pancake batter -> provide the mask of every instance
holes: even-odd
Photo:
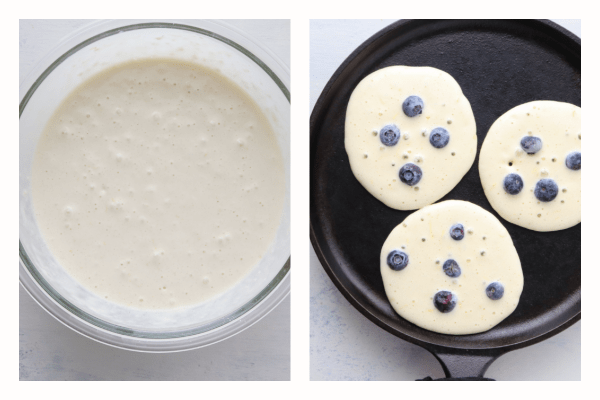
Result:
[[[218,73],[200,66],[167,59],[149,59],[119,65],[96,76],[75,89],[57,110],[47,125],[37,145],[32,174],[33,198],[37,221],[50,250],[68,273],[89,290],[110,301],[137,308],[154,309],[174,308],[199,303],[226,291],[247,274],[261,258],[275,237],[283,207],[285,187],[283,158],[270,125],[254,101],[234,83]]]
[[[470,168],[475,158],[477,142],[475,121],[471,107],[457,82],[446,72],[430,67],[391,66],[377,71],[364,78],[353,91],[348,105],[345,126],[345,146],[353,174],[370,193],[389,207],[400,210],[417,209],[437,201],[454,188]]]
[[[480,207],[468,202],[452,200],[428,206],[411,214],[391,232],[383,245],[380,258],[381,272],[386,293],[394,310],[403,318],[425,329],[446,334],[464,335],[487,331],[509,316],[517,307],[523,287],[523,275],[519,258],[508,232],[494,216]]]
[[[575,105],[552,101],[536,101],[517,106],[510,110],[496,120],[490,129],[482,146],[479,165],[480,177],[484,191],[492,207],[505,219],[517,225],[536,231],[551,231],[565,229],[581,222],[581,109]]]

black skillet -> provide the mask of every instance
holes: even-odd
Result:
[[[536,100],[554,100],[580,105],[581,89],[581,41],[578,37],[550,21],[501,20],[429,21],[410,20],[395,23],[375,34],[355,50],[336,71],[322,92],[311,115],[310,194],[311,241],[324,269],[341,292],[361,313],[388,332],[428,350],[439,360],[448,378],[482,378],[492,361],[509,351],[531,345],[553,336],[580,320],[581,290],[581,224],[563,231],[540,233],[525,229],[503,220],[488,203],[480,183],[477,157],[471,169],[456,187],[440,201],[455,199],[470,201],[493,213],[509,231],[521,260],[525,282],[522,296],[515,312],[494,328],[484,333],[462,336],[444,335],[422,329],[397,316],[386,297],[379,269],[380,248],[391,230],[414,211],[400,211],[389,208],[369,194],[352,175],[344,147],[344,125],[346,108],[353,89],[369,73],[391,65],[430,66],[449,72],[457,81],[471,104],[476,119],[479,150],[492,123],[505,112],[520,104]]]

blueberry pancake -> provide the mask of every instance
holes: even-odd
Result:
[[[380,267],[386,294],[394,310],[402,317],[414,324],[431,331],[447,334],[464,335],[487,331],[509,316],[517,307],[523,288],[523,275],[519,258],[508,231],[493,215],[477,205],[462,201],[451,200],[425,207],[413,213],[392,231],[383,245],[380,257]]]
[[[353,91],[347,109],[345,125],[345,146],[353,174],[370,193],[389,207],[400,210],[418,209],[440,199],[456,186],[474,162],[477,144],[475,119],[470,105],[457,82],[446,72],[430,67],[393,66],[378,70],[364,78]]]
[[[496,120],[490,129],[482,146],[479,163],[480,179],[486,195],[493,208],[506,220],[522,227],[537,231],[553,231],[569,228],[581,222],[581,109],[575,105],[552,101],[535,101],[514,107]]]

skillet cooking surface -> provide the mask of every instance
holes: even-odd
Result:
[[[554,100],[580,105],[581,89],[581,47],[579,38],[550,22],[532,21],[485,21],[402,21],[389,26],[362,44],[337,70],[323,91],[311,115],[311,240],[323,267],[346,298],[367,317],[391,333],[417,344],[467,349],[489,349],[510,346],[514,348],[526,346],[557,333],[580,319],[581,224],[562,231],[541,233],[525,229],[505,221],[494,211],[484,194],[479,177],[479,150],[492,123],[505,112],[517,105],[536,100]],[[458,185],[440,201],[455,199],[473,202],[495,215],[509,231],[521,260],[525,282],[522,296],[515,312],[493,329],[484,333],[462,336],[443,335],[422,329],[399,317],[388,302],[379,269],[379,256],[382,245],[391,230],[414,211],[400,211],[389,208],[369,194],[352,175],[344,145],[344,127],[346,108],[352,91],[365,76],[379,69],[392,65],[429,66],[448,72],[456,79],[471,104],[477,124],[478,154],[473,166]]]

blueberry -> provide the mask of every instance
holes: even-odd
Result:
[[[449,133],[445,128],[439,127],[432,130],[429,137],[429,140],[432,146],[436,148],[441,148],[445,147],[448,143],[450,138]]]
[[[506,192],[511,195],[515,195],[521,192],[522,188],[523,190],[524,183],[522,179],[519,174],[513,173],[509,173],[504,179],[503,185]]]
[[[464,237],[464,228],[462,224],[456,224],[451,227],[450,231],[450,235],[452,239],[457,240],[462,240]]]
[[[405,114],[409,117],[414,117],[422,113],[422,110],[424,106],[423,100],[418,96],[413,96],[408,97],[402,104],[402,108]]]
[[[449,259],[444,262],[443,266],[443,270],[446,274],[446,275],[450,277],[455,278],[459,277],[461,274],[461,270],[458,264],[455,260],[451,259]]]
[[[407,163],[401,167],[399,173],[399,177],[402,182],[410,186],[414,186],[421,180],[422,176],[422,170],[416,165],[412,163]]]
[[[558,193],[558,186],[554,180],[550,179],[542,179],[538,181],[534,190],[534,194],[537,199],[543,202],[547,202],[551,201],[555,199]]]
[[[390,268],[395,271],[400,271],[404,269],[408,265],[409,259],[408,255],[406,253],[396,250],[392,250],[388,255],[387,259],[387,263]]]
[[[541,150],[542,146],[542,142],[540,138],[532,136],[526,136],[522,138],[520,143],[523,150],[528,154],[534,154]]]
[[[572,170],[580,170],[581,168],[581,154],[578,150],[567,155],[565,163],[567,167],[568,168]]]
[[[492,282],[487,286],[486,290],[486,294],[490,299],[494,300],[498,300],[502,298],[504,293],[504,288],[502,284],[498,282]]]
[[[393,146],[397,144],[401,136],[400,131],[396,125],[392,124],[391,125],[387,125],[382,128],[380,132],[380,139],[383,144],[387,146]]]
[[[445,313],[451,312],[455,308],[457,300],[456,296],[452,293],[448,291],[440,291],[435,294],[434,299],[434,305],[440,312]]]

